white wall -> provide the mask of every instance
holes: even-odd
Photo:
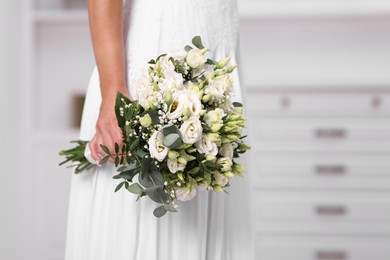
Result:
[[[18,170],[18,162],[23,160],[23,158],[17,158],[18,152],[23,148],[19,142],[19,120],[21,120],[21,109],[18,96],[20,92],[21,73],[20,64],[21,14],[22,9],[20,0],[0,0],[0,121],[0,211],[0,259],[8,259],[6,260],[20,259],[19,254],[22,250],[21,249],[20,225],[22,221],[28,221],[28,217],[20,215],[21,200],[22,192],[19,188],[22,180],[23,173]]]

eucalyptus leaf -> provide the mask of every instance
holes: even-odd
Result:
[[[132,184],[126,189],[130,192],[135,194],[140,195],[144,190],[140,185],[139,183],[134,183]]]
[[[171,205],[169,204],[164,204],[163,206],[165,210],[172,212],[177,212],[177,209]]]
[[[161,217],[165,215],[167,211],[164,206],[164,205],[157,207],[153,212],[154,216],[157,217]]]
[[[184,49],[187,53],[188,52],[192,49],[194,48],[190,47],[192,46],[186,45]]]
[[[149,198],[158,203],[163,203],[161,204],[168,203],[170,199],[170,196],[163,190],[163,186],[154,186],[156,187],[149,188],[147,192],[147,194],[149,197]]]
[[[164,146],[165,146],[171,149],[175,149],[179,148],[182,144],[182,140],[179,134],[175,133],[174,133],[167,135],[164,139],[164,143],[163,141]]]
[[[203,49],[204,47],[202,41],[201,42],[201,37],[199,36],[195,36],[192,40],[193,45],[197,47],[199,49]]]
[[[166,136],[170,134],[175,133],[180,135],[180,131],[178,127],[177,126],[172,124],[169,124],[162,127],[161,132],[162,132],[164,136]]]

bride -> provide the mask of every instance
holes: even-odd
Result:
[[[69,205],[65,260],[225,260],[254,260],[254,242],[249,183],[250,173],[243,178],[236,178],[228,189],[229,194],[208,192],[199,193],[194,199],[180,206],[179,212],[167,214],[159,219],[152,215],[155,205],[150,199],[137,200],[124,190],[114,193],[116,182],[112,178],[116,173],[113,163],[108,163],[82,174],[72,176],[71,192]],[[238,22],[236,0],[89,0],[89,20],[96,65],[90,79],[83,112],[80,139],[89,140],[93,157],[97,161],[104,153],[98,144],[105,143],[111,150],[115,142],[120,144],[122,137],[121,131],[117,124],[114,109],[116,93],[120,91],[133,100],[137,98],[134,88],[142,69],[146,67],[149,60],[159,54],[179,49],[190,43],[193,36],[200,35],[205,45],[209,47],[212,60],[218,60],[231,55],[233,64],[237,62]],[[236,71],[232,74],[235,90],[235,98],[241,101],[241,93],[238,75]]]

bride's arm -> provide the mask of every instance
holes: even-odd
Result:
[[[122,146],[122,133],[117,124],[114,108],[117,90],[130,97],[127,87],[125,72],[125,56],[122,19],[123,13],[123,0],[88,0],[89,21],[93,48],[99,75],[102,100],[99,116],[96,126],[96,133],[90,143],[92,157],[97,161],[101,161],[98,154],[105,155],[99,144],[104,144],[113,152],[115,141]],[[109,161],[113,162],[113,158]]]

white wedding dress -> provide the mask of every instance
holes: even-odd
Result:
[[[193,200],[181,204],[177,213],[168,213],[160,218],[154,217],[153,211],[157,204],[146,197],[136,201],[136,196],[123,189],[114,194],[114,190],[119,181],[112,178],[116,173],[115,168],[111,163],[78,175],[73,174],[72,179],[68,218],[65,260],[247,260],[254,260],[254,240],[252,214],[250,202],[250,172],[243,178],[234,178],[228,190],[229,194],[199,191]],[[209,57],[218,60],[227,56],[232,56],[232,63],[237,63],[238,21],[236,0],[124,0],[124,22],[127,58],[127,83],[132,96],[137,97],[134,88],[142,68],[146,67],[149,60],[163,53],[180,49],[191,42],[193,36],[200,35],[204,45],[210,48]],[[101,100],[98,74],[95,67],[88,88],[83,112],[80,139],[91,140],[94,135]],[[233,76],[235,83],[236,99],[241,100],[238,72],[234,72]]]

